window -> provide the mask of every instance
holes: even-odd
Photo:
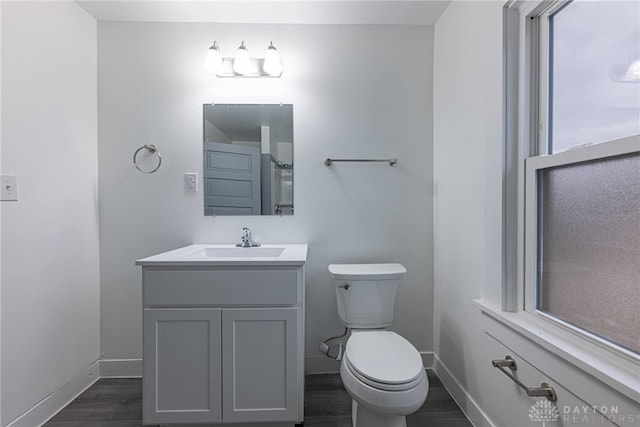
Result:
[[[539,71],[549,79],[548,88],[543,88],[548,94],[548,152],[555,153],[584,144],[610,141],[640,133],[640,25],[640,4],[635,1],[594,1],[577,0],[564,4],[556,10],[543,15],[541,19],[549,18],[546,34],[541,34],[541,42],[548,46],[548,56],[539,62],[547,69]],[[545,152],[545,147],[541,147],[541,154]]]
[[[526,310],[544,317],[557,325],[633,357],[640,355],[640,191],[640,41],[640,2],[575,0],[546,3],[529,13],[526,77],[528,81],[525,99],[528,146],[524,178],[524,306]]]

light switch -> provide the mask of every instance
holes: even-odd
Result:
[[[185,192],[197,193],[198,191],[198,182],[197,173],[185,173],[184,179],[185,181]]]
[[[0,186],[1,184],[0,193],[0,201],[18,201],[17,186],[17,176],[3,175],[0,178]]]

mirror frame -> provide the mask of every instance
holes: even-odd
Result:
[[[293,104],[203,104],[203,199],[205,216],[228,215],[293,215],[293,158],[294,154],[293,115]]]

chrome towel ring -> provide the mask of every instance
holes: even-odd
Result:
[[[140,172],[148,174],[156,172],[160,167],[162,162],[162,158],[160,153],[155,145],[151,144],[145,144],[134,152],[133,158],[133,162],[135,166]],[[158,158],[158,162],[155,168],[151,170],[143,170],[139,165],[137,161],[137,157],[139,153],[142,149],[146,149],[149,153],[153,154],[157,154]]]

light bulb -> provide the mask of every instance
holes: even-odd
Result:
[[[265,56],[263,68],[266,73],[272,76],[280,76],[283,70],[283,66],[281,60],[277,51],[272,42],[268,48]]]
[[[247,49],[245,46],[243,41],[237,51],[233,63],[233,71],[238,74],[245,75],[251,73],[251,60]]]
[[[221,70],[222,66],[222,58],[216,40],[213,44],[209,49],[205,61],[204,65],[204,69],[208,72],[216,74]]]

